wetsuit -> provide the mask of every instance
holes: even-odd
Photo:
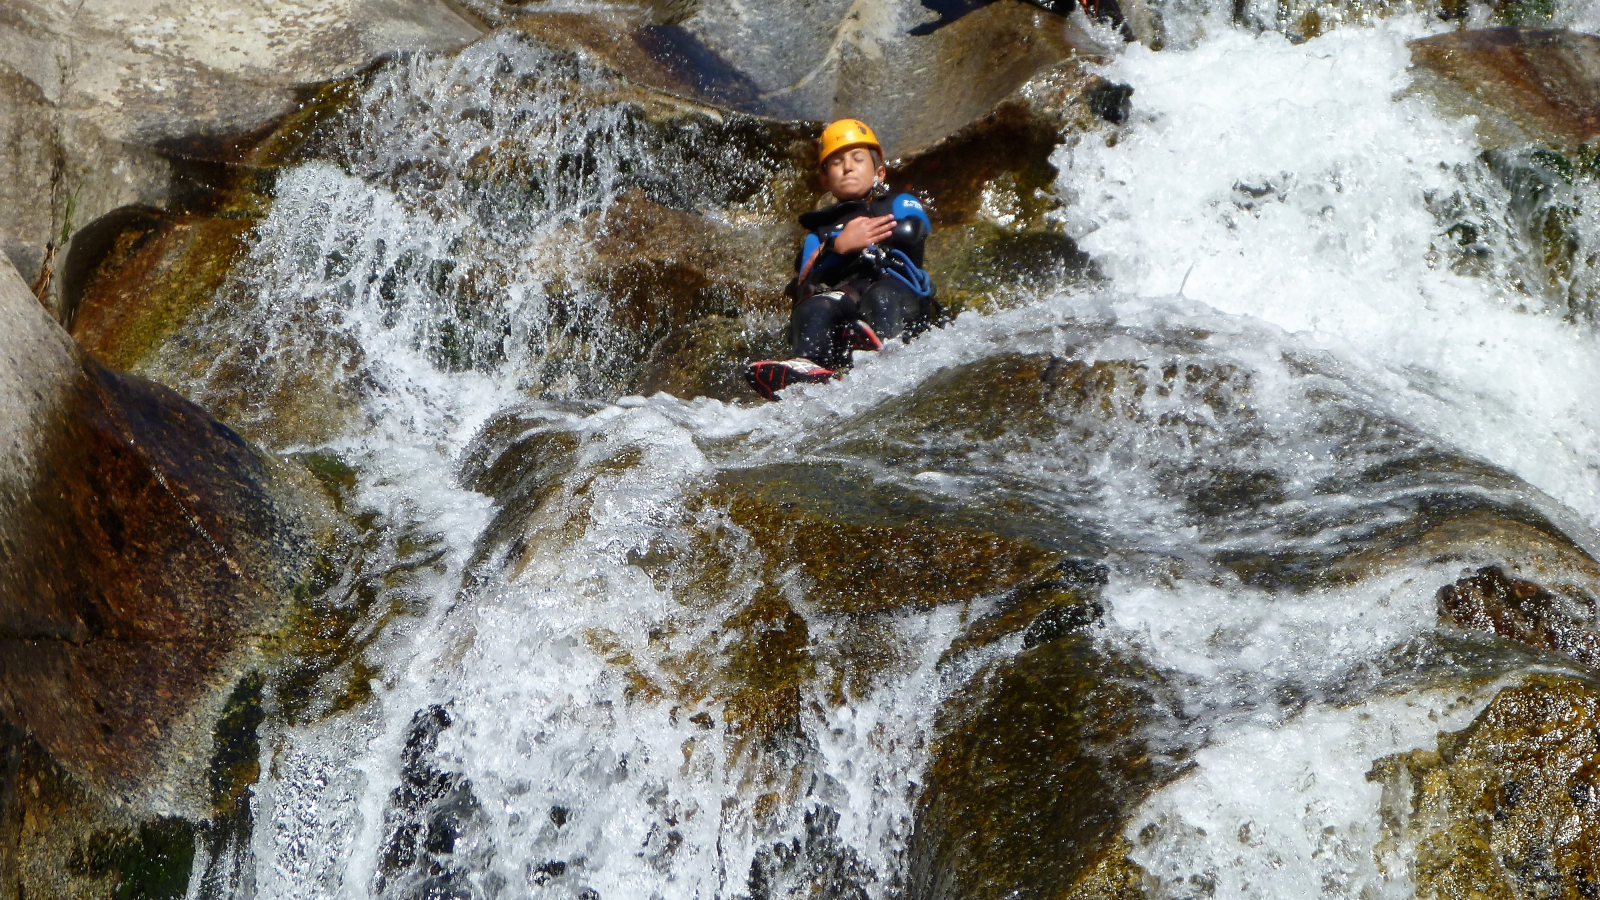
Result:
[[[922,267],[924,243],[932,226],[920,202],[910,194],[885,194],[874,199],[847,201],[799,216],[799,222],[809,233],[796,260],[795,304],[791,313],[790,338],[795,354],[833,370],[849,365],[852,348],[868,348],[854,323],[864,321],[879,341],[916,335],[938,320],[941,311]],[[865,250],[844,254],[834,253],[830,243],[850,220],[863,216],[875,217],[893,213],[897,220],[893,234],[883,242]]]

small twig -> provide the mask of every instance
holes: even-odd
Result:
[[[1184,299],[1188,299],[1183,293],[1190,275],[1197,264],[1192,262],[1180,285],[1179,296]]]
[[[49,305],[45,299],[52,279],[57,247],[55,241],[47,242],[45,257],[41,265],[39,273],[35,281],[31,287],[31,291],[39,302],[48,309]]]

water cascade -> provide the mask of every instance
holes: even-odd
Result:
[[[492,30],[461,50],[401,55],[318,89],[242,170],[249,225],[200,300],[123,358],[290,464],[325,496],[342,529],[283,646],[241,683],[253,712],[236,802],[194,829],[185,895],[196,898],[981,898],[1590,897],[1600,888],[1599,751],[1600,418],[1587,389],[1600,381],[1600,170],[1588,145],[1535,135],[1499,144],[1427,85],[1416,42],[1505,23],[1600,31],[1600,15],[1585,4],[1127,3],[1141,41],[1122,46],[1108,27],[1007,1],[951,12],[931,37],[909,32],[934,14],[915,4],[828,4],[814,71],[794,68],[786,36],[765,12],[709,1],[654,11],[645,32],[701,78],[658,85],[582,29],[624,27],[583,5],[531,12],[472,4]],[[737,365],[782,350],[795,214],[815,201],[806,168],[824,89],[1000,14],[1049,27],[1058,54],[1006,87],[992,115],[946,128],[908,99],[873,101],[908,143],[897,170],[932,199],[934,272],[956,317],[943,328],[858,358],[847,378],[764,404],[742,391]],[[117,249],[91,284],[74,333],[109,354],[107,304]],[[1095,101],[1116,84],[1133,88],[1125,110]]]

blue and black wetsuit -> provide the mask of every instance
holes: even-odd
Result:
[[[798,217],[808,234],[795,263],[798,276],[789,336],[796,356],[803,356],[829,369],[849,366],[851,350],[850,326],[858,320],[866,322],[881,340],[916,335],[938,321],[941,312],[926,273],[922,271],[924,243],[932,226],[921,204],[912,194],[886,194],[870,200],[845,201]],[[866,250],[845,254],[833,253],[830,243],[850,220],[863,216],[875,217],[893,213],[898,221],[889,239]]]

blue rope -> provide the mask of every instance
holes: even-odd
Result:
[[[904,252],[897,249],[890,249],[887,262],[882,269],[899,280],[920,297],[929,297],[932,292],[932,284],[930,276],[914,264]]]

